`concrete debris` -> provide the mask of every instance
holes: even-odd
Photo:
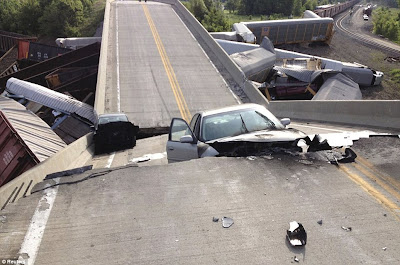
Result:
[[[305,246],[306,244],[307,238],[307,234],[302,224],[295,221],[293,221],[289,223],[290,226],[288,230],[287,231],[287,238],[289,242],[292,246]]]
[[[295,262],[299,262],[299,259],[295,256],[294,255],[294,260]]]
[[[324,221],[320,220],[316,222],[320,225],[324,224],[323,223],[323,222]]]
[[[213,222],[219,222],[219,218],[217,217],[213,217]]]
[[[223,217],[222,222],[222,224],[223,228],[227,228],[231,227],[234,223],[233,219],[229,217]]]
[[[386,251],[387,249],[387,247],[383,247],[382,250]]]
[[[350,227],[346,227],[342,226],[341,228],[346,231],[349,232],[353,231],[352,230],[352,228]]]

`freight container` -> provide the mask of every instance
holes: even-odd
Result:
[[[24,143],[24,142],[12,126],[5,116],[1,110],[0,112],[0,179],[0,187],[4,184],[18,176],[22,173],[38,164],[39,160],[35,156]]]
[[[71,49],[64,48],[60,47],[47,45],[39,43],[33,42],[32,41],[29,45],[29,49],[28,60],[39,62],[61,55],[71,51]]]
[[[64,148],[66,145],[59,136],[55,134],[47,124],[37,116],[28,110],[22,105],[15,101],[6,97],[0,96],[0,187],[8,182],[39,163],[45,160]]]
[[[15,33],[11,32],[8,32],[0,30],[0,51],[5,52],[6,52],[10,49],[15,45],[17,45],[19,40],[34,41],[38,40],[37,39],[36,37],[33,37]]]
[[[262,40],[264,36],[268,37],[274,45],[298,43],[324,42],[329,44],[332,38],[334,33],[333,29],[334,25],[332,18],[310,18],[308,19],[295,19],[275,20],[255,22],[241,22],[245,25],[253,32],[257,39],[258,44]]]

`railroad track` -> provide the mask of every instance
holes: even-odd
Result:
[[[400,55],[400,46],[396,48],[397,47],[389,47],[390,44],[386,43],[385,41],[373,38],[367,35],[362,34],[353,32],[348,29],[343,25],[344,20],[349,16],[349,13],[345,12],[347,13],[343,15],[335,21],[335,27],[340,31],[346,34],[352,38],[353,39],[361,43],[366,46],[373,48],[379,49],[383,52],[387,53],[387,56],[394,57],[399,57]]]

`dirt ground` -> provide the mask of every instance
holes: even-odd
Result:
[[[284,49],[289,49],[294,51],[347,62],[356,62],[367,66],[373,69],[384,73],[384,77],[381,85],[369,87],[361,87],[363,99],[374,99],[389,100],[400,99],[400,84],[393,81],[390,77],[390,72],[391,70],[400,68],[400,61],[394,62],[390,62],[385,59],[388,55],[379,50],[362,45],[362,43],[356,41],[340,31],[336,30],[330,45],[296,45],[289,47],[284,47]],[[372,20],[364,21],[360,12],[354,12],[353,18],[344,25],[348,28],[359,33],[363,33],[378,38],[380,38],[372,33]]]

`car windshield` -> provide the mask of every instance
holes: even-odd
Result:
[[[112,115],[108,116],[103,116],[99,117],[98,125],[99,124],[104,124],[112,122],[127,122],[128,120],[126,115]]]
[[[221,138],[235,136],[247,133],[263,130],[280,129],[284,128],[277,118],[270,113],[253,109],[242,110],[216,114],[204,117],[202,126],[201,137],[204,142],[210,141]]]

